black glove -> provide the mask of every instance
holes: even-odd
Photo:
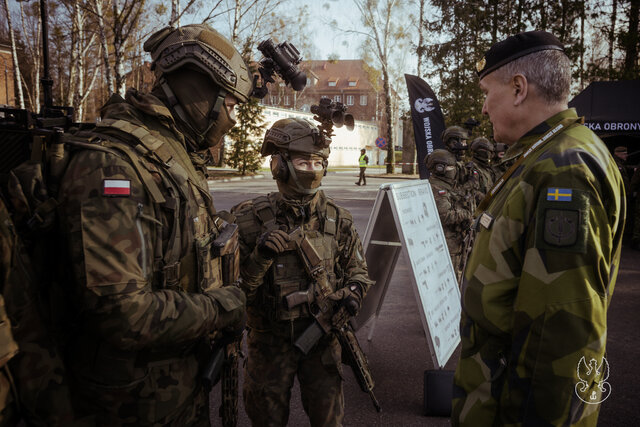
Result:
[[[227,286],[220,288],[211,290],[206,293],[215,299],[219,306],[217,319],[214,326],[216,330],[219,330],[226,334],[241,335],[246,325],[246,312],[245,307],[246,301],[246,297],[244,293],[240,288],[233,286]]]
[[[257,250],[262,257],[269,259],[273,259],[279,254],[287,250],[288,244],[290,237],[287,233],[281,230],[271,230],[273,231],[268,231],[261,235],[257,244]]]
[[[329,299],[334,300],[339,300],[341,305],[345,307],[350,316],[355,316],[361,308],[362,295],[362,291],[361,286],[357,283],[351,283],[345,287],[338,290],[329,296]]]

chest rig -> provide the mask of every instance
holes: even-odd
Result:
[[[152,245],[143,252],[143,265],[153,266],[144,270],[155,289],[168,289],[191,292],[202,292],[223,286],[224,281],[234,281],[233,276],[237,276],[238,256],[237,233],[229,239],[229,227],[235,227],[217,216],[205,181],[196,171],[185,152],[183,156],[167,142],[153,135],[145,128],[123,120],[105,119],[82,140],[82,132],[67,138],[67,142],[86,142],[85,148],[102,149],[123,157],[133,166],[149,197],[151,205],[139,205],[137,222],[149,222],[155,232],[152,236]],[[222,264],[235,267],[235,271],[222,271]],[[221,244],[220,237],[228,238]]]
[[[255,199],[253,204],[254,216],[260,224],[262,233],[276,229],[283,229],[289,234],[298,226],[310,244],[315,250],[321,259],[319,265],[325,269],[330,287],[334,291],[341,286],[341,275],[338,270],[338,224],[339,220],[337,207],[327,200],[325,209],[316,209],[316,217],[302,218],[299,222],[288,219],[273,197],[264,196]],[[305,266],[304,261],[295,249],[291,249],[280,254],[274,259],[271,267],[265,276],[263,286],[259,288],[257,301],[263,315],[271,320],[284,321],[290,321],[311,316],[308,305],[304,303],[288,309],[286,297],[296,292],[309,290],[314,282],[307,272],[310,266]]]

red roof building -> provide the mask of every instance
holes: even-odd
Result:
[[[282,83],[277,86],[271,85],[269,93],[262,101],[264,105],[310,112],[310,106],[317,103],[321,97],[327,97],[337,102],[343,103],[356,120],[367,121],[379,121],[384,111],[383,104],[384,94],[382,90],[382,85],[375,70],[371,68],[362,60],[312,60],[301,63],[300,67],[307,75],[307,85],[301,92],[296,92]]]

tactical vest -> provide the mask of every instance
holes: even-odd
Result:
[[[263,316],[268,319],[278,321],[292,321],[297,319],[310,317],[308,305],[302,304],[290,309],[286,306],[285,297],[291,293],[308,290],[312,281],[301,258],[295,250],[290,250],[277,255],[265,276],[263,285],[259,288],[256,299],[256,305]],[[331,201],[327,200],[325,213],[317,211],[320,221],[318,230],[304,230],[305,235],[322,259],[321,265],[325,268],[330,286],[334,291],[341,286],[342,277],[336,274],[338,257],[339,225],[340,221],[338,208]],[[267,231],[278,229],[282,224],[278,222],[278,208],[272,195],[255,198],[252,203],[253,211],[252,219],[255,228],[260,230],[256,237]],[[288,234],[293,230],[287,229]]]
[[[152,206],[140,206],[136,222],[148,221],[157,225],[153,248],[143,248],[143,253],[148,250],[148,277],[153,284],[154,289],[169,289],[193,292],[204,291],[221,287],[223,283],[222,263],[213,244],[226,223],[216,213],[207,187],[188,160],[181,163],[174,157],[175,153],[166,143],[153,135],[145,128],[123,120],[106,119],[99,123],[94,131],[84,135],[80,133],[66,137],[65,143],[81,142],[86,148],[105,149],[128,160],[135,170],[152,202]]]

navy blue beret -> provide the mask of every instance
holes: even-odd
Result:
[[[553,34],[543,31],[531,31],[521,33],[511,36],[504,40],[493,45],[476,64],[476,71],[480,79],[500,67],[518,58],[538,51],[547,50],[558,50],[564,52],[563,44]]]

